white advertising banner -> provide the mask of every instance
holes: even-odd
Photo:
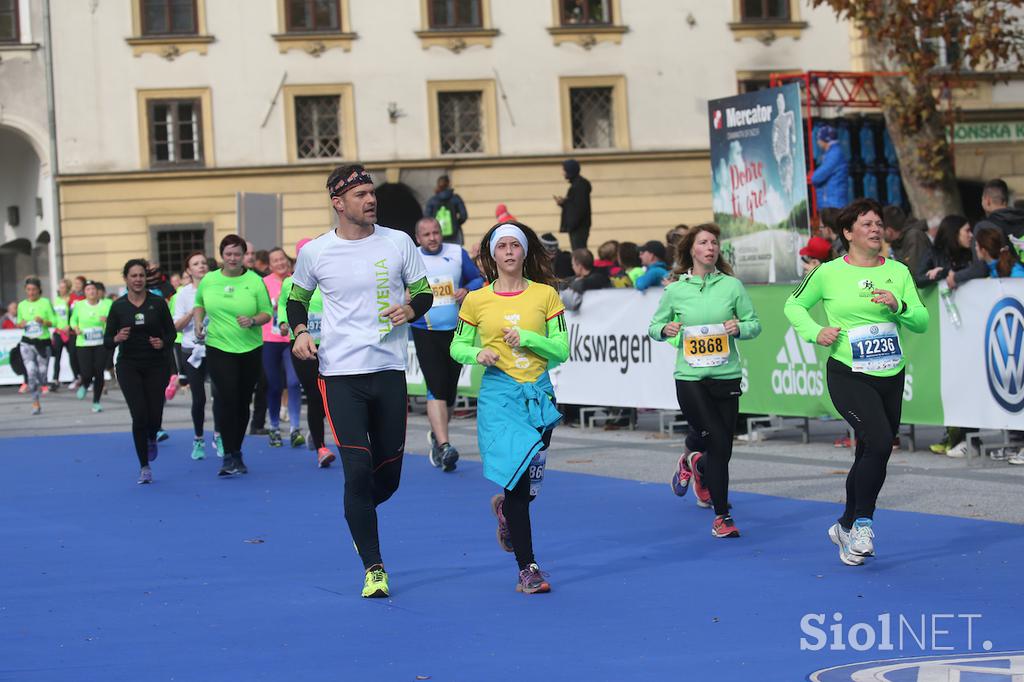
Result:
[[[568,361],[551,372],[558,402],[570,404],[667,409],[678,409],[675,393],[673,374],[675,365],[676,349],[667,343],[654,341],[648,334],[648,327],[663,292],[661,288],[645,291],[613,289],[586,292],[580,310],[566,313],[570,352]]]
[[[13,371],[10,362],[10,353],[19,343],[24,333],[20,328],[11,330],[0,330],[0,385],[17,385],[22,383],[23,379]],[[62,353],[60,379],[64,382],[69,382],[74,378],[70,368],[69,353]],[[53,360],[51,356],[47,377],[52,377]]]
[[[952,299],[958,310],[961,324],[956,327],[944,305],[940,311],[941,381],[945,422],[949,425],[997,429],[1024,430],[1024,279],[990,279],[970,282],[954,292]]]

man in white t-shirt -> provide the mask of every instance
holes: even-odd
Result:
[[[339,226],[306,244],[299,255],[287,304],[288,321],[295,334],[293,353],[302,360],[318,357],[320,372],[319,384],[329,424],[337,442],[346,480],[344,499],[346,520],[366,571],[362,597],[388,597],[389,587],[380,552],[376,508],[398,489],[404,451],[407,395],[405,377],[409,324],[431,308],[433,298],[422,260],[412,239],[405,233],[375,224],[377,209],[373,181],[362,166],[353,164],[336,168],[328,178],[327,187]],[[319,287],[324,302],[319,350],[307,330],[308,307],[313,291]],[[411,299],[406,305],[406,289]]]

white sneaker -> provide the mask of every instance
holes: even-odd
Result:
[[[828,533],[831,540],[839,549],[839,557],[844,564],[852,566],[858,566],[864,563],[863,557],[855,555],[850,551],[851,537],[851,533],[842,528],[841,524],[837,522],[830,527]]]
[[[1016,449],[1007,448],[1004,452],[1008,454],[1007,463],[1011,465],[1024,465],[1024,448],[1014,448]]]
[[[872,521],[871,519],[863,518],[855,521],[850,533],[850,552],[855,555],[863,557],[874,556]]]
[[[958,444],[947,449],[946,454],[947,457],[956,458],[967,458],[967,444],[966,440]]]

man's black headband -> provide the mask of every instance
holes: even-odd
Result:
[[[327,186],[331,197],[340,196],[355,186],[365,184],[373,184],[373,181],[369,174],[364,171],[354,171],[345,179],[340,178],[334,181],[333,188],[329,182]]]

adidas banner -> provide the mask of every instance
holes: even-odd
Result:
[[[661,289],[642,292],[631,290],[606,290],[586,292],[580,311],[566,313],[570,347],[569,360],[552,373],[560,403],[678,410],[674,386],[675,348],[649,338],[647,330],[662,293]],[[800,340],[782,312],[793,285],[747,286],[762,325],[762,333],[757,339],[740,341],[743,395],[739,408],[745,413],[817,418],[835,416],[824,377],[828,349]],[[926,335],[904,334],[901,341],[909,361],[904,396],[904,423],[943,424],[943,410],[940,398],[939,337],[935,324]],[[937,313],[937,296],[934,291],[923,294],[934,320]],[[824,315],[820,307],[811,313],[823,322]]]

